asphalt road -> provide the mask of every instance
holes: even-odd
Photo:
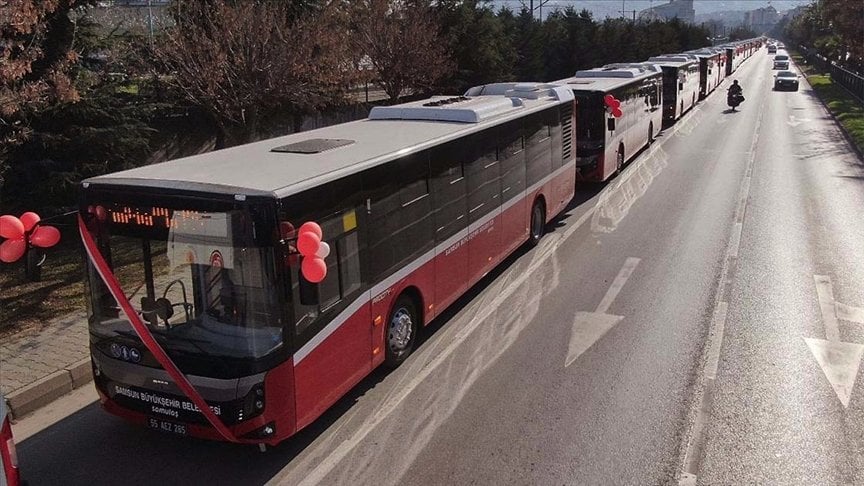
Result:
[[[252,448],[171,437],[133,427],[100,411],[89,388],[18,424],[20,468],[32,484],[637,484],[864,484],[864,378],[850,374],[864,347],[864,324],[855,324],[864,303],[864,168],[805,83],[800,92],[772,92],[770,58],[763,49],[734,75],[744,86],[747,100],[736,113],[726,112],[724,86],[688,114],[608,184],[581,187],[570,211],[556,223],[536,249],[515,254],[433,325],[415,355],[393,373],[375,372],[306,431],[263,454]]]

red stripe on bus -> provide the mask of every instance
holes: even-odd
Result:
[[[188,398],[196,405],[207,420],[219,433],[225,440],[236,443],[253,442],[238,439],[215,414],[200,394],[177,367],[144,324],[123,292],[119,283],[101,254],[79,213],[78,220],[79,231],[87,253],[103,281],[123,311],[136,333],[150,352]]]

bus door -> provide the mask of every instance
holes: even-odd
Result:
[[[438,309],[443,309],[450,304],[468,288],[468,247],[467,243],[468,225],[466,190],[467,183],[464,173],[460,148],[467,145],[454,142],[438,148],[432,152],[430,162],[431,175],[430,183],[433,200],[433,223],[435,230],[436,255],[435,260],[435,301]]]
[[[298,428],[305,426],[333,403],[372,369],[372,321],[370,305],[363,297],[365,284],[361,269],[361,254],[365,245],[361,229],[363,207],[351,195],[359,196],[359,181],[355,178],[347,178],[311,190],[290,198],[283,203],[287,214],[282,216],[280,225],[286,252],[285,265],[289,272],[291,313],[293,317],[295,399]],[[322,239],[330,249],[324,260],[327,274],[320,283],[311,287],[301,282],[303,257],[298,253],[296,231],[307,221],[317,222],[322,229]]]

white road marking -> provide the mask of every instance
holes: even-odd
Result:
[[[814,277],[826,335],[827,340],[833,342],[839,342],[839,328],[835,311],[835,301],[833,295],[832,283],[829,276],[814,275]]]
[[[565,368],[571,364],[612,328],[622,320],[623,316],[612,315],[606,313],[641,260],[632,256],[626,260],[623,266],[602,299],[595,312],[577,312],[572,329],[567,358],[565,362]]]
[[[864,310],[835,302],[832,282],[830,276],[814,275],[818,299],[825,329],[826,340],[809,338],[803,338],[844,408],[848,407],[864,350],[864,345],[840,342],[838,318],[855,322],[864,322]]]
[[[864,351],[864,345],[853,343],[835,342],[818,339],[804,338],[808,346],[835,392],[844,408],[848,408],[856,378]]]
[[[623,319],[623,316],[585,312],[577,312],[573,327],[567,357],[565,363],[565,368],[571,364],[609,331],[613,327]]]
[[[864,308],[859,307],[855,307],[840,303],[835,301],[834,303],[836,316],[839,319],[860,324],[864,324]]]
[[[602,314],[606,312],[614,301],[640,261],[639,258],[632,257],[628,258],[604,296],[594,313]]]
[[[719,365],[720,353],[724,335],[728,309],[728,304],[725,302],[720,302],[717,306],[714,313],[713,324],[717,338],[712,340],[709,350],[708,359],[705,370],[705,377],[712,380],[716,378],[717,370]]]

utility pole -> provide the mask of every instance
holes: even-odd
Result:
[[[147,0],[148,14],[149,41],[151,52],[153,49],[153,27],[152,4],[152,0]]]

